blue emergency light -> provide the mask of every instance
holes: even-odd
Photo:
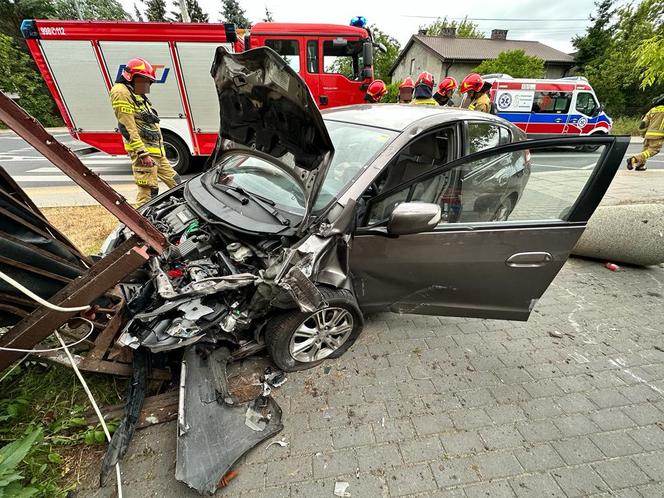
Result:
[[[367,19],[363,16],[355,16],[351,19],[350,24],[352,26],[362,28],[366,28],[367,24]]]

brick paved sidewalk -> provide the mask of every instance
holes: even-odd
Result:
[[[664,320],[664,268],[628,269],[614,274],[597,263],[572,258],[544,296],[528,323],[383,314],[370,316],[363,335],[349,353],[316,369],[292,374],[274,396],[283,408],[285,429],[278,437],[289,441],[289,448],[258,446],[238,464],[239,477],[216,496],[249,497],[332,497],[335,480],[348,480],[352,497],[443,496],[459,497],[546,496],[664,496],[664,352],[654,348],[664,346],[662,327]],[[138,432],[123,465],[126,496],[132,498],[197,496],[174,479],[175,423],[168,423]],[[96,490],[93,468],[80,496],[111,496],[112,488]],[[550,336],[553,330],[565,334],[561,340]]]

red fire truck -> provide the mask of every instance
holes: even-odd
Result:
[[[74,138],[108,154],[120,155],[125,153],[108,97],[108,91],[122,70],[126,61],[134,57],[143,57],[157,68],[157,80],[150,94],[150,98],[159,112],[167,156],[175,168],[183,174],[190,166],[192,156],[208,156],[212,151],[217,137],[219,118],[218,100],[210,70],[216,47],[223,45],[230,51],[238,52],[258,46],[268,46],[275,50],[304,78],[320,108],[361,103],[368,85],[373,79],[373,46],[369,32],[361,27],[327,24],[257,23],[245,37],[231,24],[167,23],[36,20],[24,20],[21,29],[31,53],[56,103],[64,121]],[[347,68],[348,74],[339,74],[340,68]]]

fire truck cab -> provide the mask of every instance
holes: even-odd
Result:
[[[529,137],[540,138],[547,136],[609,134],[612,127],[612,120],[605,112],[588,81],[582,77],[569,77],[558,79],[516,79],[504,74],[497,75],[484,75],[483,79],[492,84],[490,95],[496,114],[521,128]]]
[[[146,58],[157,70],[157,79],[149,96],[159,114],[167,157],[177,171],[184,174],[189,168],[194,156],[209,156],[214,149],[219,127],[219,109],[217,96],[210,70],[216,48],[221,45],[231,52],[238,52],[260,46],[268,46],[278,52],[304,79],[320,108],[362,103],[366,88],[373,78],[373,48],[369,31],[360,27],[325,24],[257,23],[243,39],[232,24],[33,20],[24,20],[22,31],[29,49],[45,81],[72,136],[98,150],[114,155],[125,155],[124,147],[109,100],[109,91],[129,59],[136,57]]]

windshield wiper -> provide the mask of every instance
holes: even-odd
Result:
[[[241,187],[230,185],[215,183],[214,187],[233,197],[244,205],[247,204],[248,200],[251,200],[278,221],[281,225],[290,226],[290,220],[282,216],[277,210],[272,208],[275,204],[275,202],[257,194],[247,191]]]

